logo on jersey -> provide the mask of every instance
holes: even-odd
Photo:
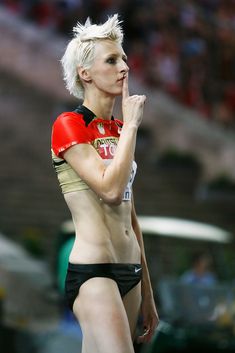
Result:
[[[101,135],[102,133],[104,136],[105,132],[105,131],[103,123],[98,123],[97,126],[98,129]]]
[[[113,159],[113,157],[115,153],[117,146],[116,144],[101,144],[99,147],[99,153],[103,160],[104,159]]]
[[[115,153],[116,147],[117,149],[118,138],[114,137],[106,137],[102,138],[99,138],[93,141],[93,143],[92,143],[96,150],[98,152],[102,159],[112,159]]]

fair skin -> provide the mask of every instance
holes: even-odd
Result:
[[[90,190],[76,191],[65,194],[65,198],[72,215],[76,231],[76,238],[70,257],[70,263],[141,263],[143,268],[143,281],[121,298],[116,282],[108,278],[93,277],[81,285],[79,294],[74,303],[73,310],[81,326],[83,334],[83,344],[82,353],[134,353],[133,340],[138,316],[141,308],[145,332],[138,338],[139,342],[148,342],[151,338],[158,322],[158,317],[154,302],[145,255],[142,236],[136,215],[133,201],[122,201],[122,196],[130,176],[135,148],[137,130],[142,120],[145,96],[134,95],[130,97],[128,87],[128,67],[126,63],[126,57],[121,46],[112,40],[101,40],[96,42],[94,62],[89,70],[79,67],[78,72],[85,88],[85,98],[83,104],[98,116],[107,119],[111,119],[115,98],[122,93],[123,127],[114,157],[111,163],[107,167],[92,145],[86,144],[74,145],[64,152],[63,157],[89,186]]]

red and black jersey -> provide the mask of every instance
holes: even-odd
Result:
[[[92,144],[103,159],[108,159],[108,155],[109,149],[107,149],[107,145],[116,145],[121,131],[122,125],[122,121],[112,118],[111,120],[107,120],[100,118],[96,118],[94,113],[84,106],[80,106],[73,112],[66,112],[61,114],[56,120],[53,126],[52,135],[52,149],[57,157],[62,157],[63,152],[74,144],[85,143]]]
[[[63,152],[67,149],[76,144],[83,143],[91,144],[104,161],[105,164],[110,163],[115,153],[121,131],[123,125],[121,121],[112,117],[111,120],[106,120],[101,118],[97,118],[94,113],[84,106],[82,105],[72,112],[65,112],[60,115],[53,124],[52,133],[51,145],[53,164],[55,168],[63,193],[80,190],[89,189],[89,188],[86,184],[66,162],[63,158]],[[125,201],[130,199],[131,192],[130,188],[133,181],[136,169],[136,165],[134,161],[131,182],[128,193],[124,197]]]

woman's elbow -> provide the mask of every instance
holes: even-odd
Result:
[[[104,202],[106,202],[108,204],[115,206],[119,206],[122,202],[123,196],[121,192],[108,192],[110,193],[106,193],[103,197]]]

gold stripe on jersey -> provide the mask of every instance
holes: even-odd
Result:
[[[119,138],[117,137],[113,137],[107,136],[109,137],[99,137],[92,141],[91,142],[91,143],[98,152],[99,150],[100,145],[104,145],[106,144],[109,145],[113,145],[111,144],[117,145],[118,143]]]
[[[70,192],[77,191],[85,190],[89,189],[89,187],[79,176],[64,159],[57,157],[53,151],[52,149],[52,155],[53,165],[55,169],[61,189],[63,194]]]

